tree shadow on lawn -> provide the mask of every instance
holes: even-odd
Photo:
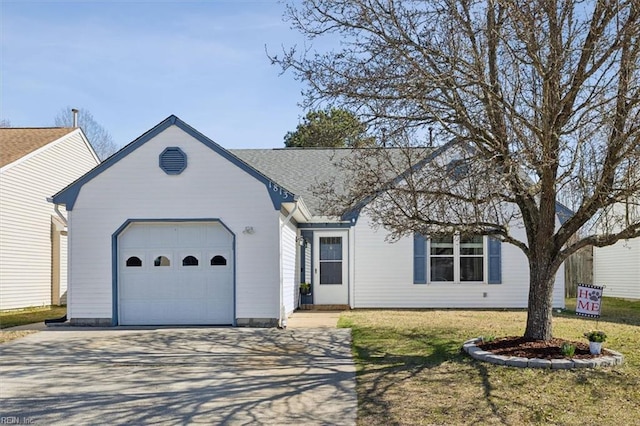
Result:
[[[509,412],[520,411],[521,415],[526,415],[525,421],[533,423],[604,424],[632,424],[637,420],[635,413],[640,402],[638,390],[640,382],[634,368],[603,367],[592,369],[533,369],[496,365],[469,358],[463,361],[475,370],[482,386],[483,398],[493,417],[500,419],[501,424],[513,424],[513,419],[506,416]],[[622,414],[622,419],[617,418]]]
[[[518,420],[536,423],[553,422],[553,416],[564,416],[572,408],[568,390],[579,388],[593,399],[593,404],[584,408],[592,420],[597,419],[598,402],[604,383],[611,388],[628,389],[631,393],[639,384],[634,370],[594,369],[565,371],[557,370],[524,369],[490,364],[472,359],[460,349],[463,341],[433,334],[411,332],[403,333],[395,332],[396,336],[408,339],[416,339],[428,346],[424,353],[400,350],[376,344],[354,344],[357,366],[359,409],[359,422],[366,423],[370,419],[379,424],[396,425],[428,420],[431,412],[446,419],[446,413],[453,413],[452,422],[464,421],[464,423],[486,422],[489,416],[495,424],[510,424]],[[621,407],[633,407],[633,396],[621,401]],[[408,410],[413,410],[417,418],[399,418]],[[427,398],[414,397],[417,392],[432,396]],[[543,389],[550,389],[551,394],[545,395]],[[531,387],[529,380],[536,384]],[[625,395],[623,391],[615,395]]]
[[[366,423],[366,419],[375,419],[376,424],[397,425],[404,424],[401,420],[395,419],[391,405],[386,397],[389,392],[393,392],[400,382],[415,380],[426,372],[432,372],[445,362],[459,363],[463,362],[463,356],[460,351],[461,343],[456,340],[413,332],[397,333],[396,337],[424,342],[428,349],[428,353],[423,355],[408,354],[397,351],[386,350],[380,345],[353,345],[356,362],[359,367],[356,372],[356,376],[358,383],[359,415],[359,422]],[[450,383],[446,377],[435,378],[436,374],[429,374],[432,380],[439,380],[444,387]]]

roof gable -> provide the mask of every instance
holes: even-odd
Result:
[[[73,132],[76,128],[66,128],[56,127],[54,128],[0,128],[0,167],[3,167],[18,160],[60,138]]]
[[[53,196],[52,201],[56,204],[64,204],[67,210],[72,210],[82,186],[92,180],[141,146],[171,126],[177,127],[198,141],[207,146],[219,155],[232,163],[264,184],[271,198],[275,209],[279,210],[283,202],[293,202],[298,198],[296,194],[272,180],[264,174],[231,153],[172,114],[160,123],[133,141],[111,156],[89,172]]]

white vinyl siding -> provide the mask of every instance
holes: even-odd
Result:
[[[0,177],[0,309],[7,309],[47,305],[51,304],[52,265],[51,228],[52,216],[57,217],[53,205],[46,200],[98,164],[80,132],[76,130],[40,150],[33,155],[4,167]],[[61,273],[61,296],[66,288],[66,279]]]
[[[70,318],[112,318],[112,234],[128,219],[184,219],[216,218],[228,227],[235,236],[236,318],[279,318],[279,212],[274,209],[265,185],[177,127],[171,126],[89,181],[82,188],[70,216],[71,296]],[[187,156],[187,168],[180,175],[168,175],[158,166],[158,157],[166,147],[179,147]],[[243,232],[246,227],[253,227],[254,233]]]
[[[296,254],[297,250],[296,237],[296,228],[290,221],[283,226],[281,238],[282,250],[282,277],[283,301],[286,316],[290,315],[296,307],[297,299],[296,271],[297,267]],[[284,217],[281,217],[281,223],[284,223]]]
[[[502,244],[502,285],[495,285],[463,282],[454,284],[445,282],[414,285],[414,258],[413,253],[414,243],[413,236],[402,238],[393,244],[384,240],[388,233],[382,228],[374,229],[369,222],[365,208],[361,214],[355,229],[355,258],[354,262],[355,276],[353,304],[355,308],[526,308],[528,299],[529,279],[528,262],[523,253],[516,247],[508,244]],[[555,307],[564,307],[564,270],[562,266],[556,276],[553,303]],[[524,238],[524,230],[514,225],[513,229],[517,238]]]
[[[606,286],[603,291],[604,297],[616,297],[634,299],[640,299],[640,238],[626,240],[622,240],[611,246],[599,248],[594,248],[594,273],[593,284]]]

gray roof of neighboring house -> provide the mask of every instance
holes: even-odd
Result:
[[[340,191],[345,181],[348,172],[339,166],[340,161],[352,154],[354,150],[343,148],[282,148],[278,149],[229,149],[231,153],[278,184],[297,195],[302,196],[306,205],[313,215],[321,215],[321,199],[314,194],[314,188],[322,183],[333,182],[338,186],[335,190]]]

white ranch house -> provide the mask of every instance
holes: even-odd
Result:
[[[366,208],[344,218],[321,217],[319,202],[310,189],[317,182],[342,173],[335,163],[338,157],[350,154],[350,150],[318,149],[263,149],[227,150],[172,115],[53,197],[53,202],[68,209],[70,267],[69,272],[68,318],[73,325],[155,325],[200,324],[281,326],[301,302],[298,290],[300,282],[311,282],[312,294],[305,303],[361,308],[526,308],[528,293],[528,262],[519,249],[481,237],[465,239],[455,236],[437,241],[408,237],[392,244],[385,241],[386,231],[371,227]],[[562,269],[557,276],[553,305],[563,307],[564,281]]]
[[[55,212],[53,205],[47,201],[47,197],[62,189],[97,165],[100,162],[80,128],[0,128],[0,310],[12,309],[65,303],[67,287],[67,233],[64,207]]]

